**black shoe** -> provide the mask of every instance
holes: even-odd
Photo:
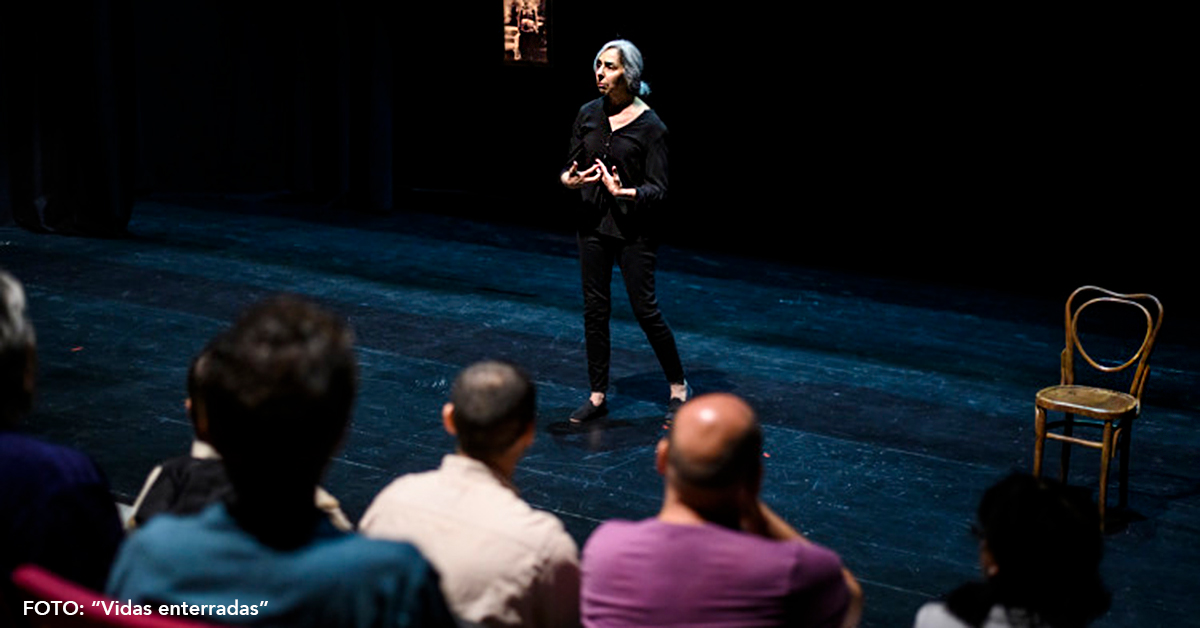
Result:
[[[592,404],[589,398],[577,409],[569,415],[569,422],[573,424],[580,424],[604,417],[608,414],[607,400],[602,401],[599,406]]]

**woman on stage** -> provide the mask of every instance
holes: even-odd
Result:
[[[650,90],[641,80],[643,65],[641,52],[629,41],[617,40],[605,44],[595,58],[594,69],[600,97],[582,106],[574,123],[568,159],[559,179],[566,188],[580,190],[582,201],[578,216],[578,239],[584,299],[584,323],[591,395],[569,418],[579,424],[608,414],[606,395],[609,381],[611,285],[613,263],[619,264],[633,311],[658,359],[670,386],[666,416],[669,421],[690,394],[672,331],[658,307],[655,291],[655,273],[660,213],[668,192],[667,129],[655,112],[642,99]]]

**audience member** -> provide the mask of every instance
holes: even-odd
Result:
[[[210,417],[203,396],[212,384],[207,348],[192,360],[187,377],[188,396],[184,407],[192,422],[195,436],[189,454],[172,458],[155,467],[148,476],[125,523],[125,528],[131,530],[146,523],[154,515],[166,512],[182,515],[198,513],[210,504],[229,498],[232,490],[219,453],[211,444],[209,422],[222,420],[220,416]],[[334,526],[343,531],[350,531],[354,527],[340,508],[338,500],[318,485],[315,491],[314,501],[318,508],[327,514]]]
[[[579,568],[577,547],[554,515],[532,508],[519,497],[511,478],[519,461],[535,438],[535,386],[521,369],[502,362],[481,362],[468,367],[453,382],[450,401],[441,409],[444,428],[457,438],[457,452],[445,456],[438,470],[399,477],[378,495],[363,517],[361,530],[369,536],[412,540],[433,563],[442,575],[442,588],[453,609],[465,619],[488,626],[564,627],[578,625]]]
[[[710,394],[693,399],[681,407],[667,438],[657,444],[656,466],[665,479],[664,505],[656,518],[635,522],[615,520],[602,524],[586,542],[582,562],[582,624],[591,628],[646,626],[843,626],[856,624],[861,615],[862,589],[834,552],[810,542],[760,501],[762,435],[753,411],[744,401],[730,394]]]
[[[33,562],[77,583],[97,589],[102,587],[122,536],[117,510],[104,475],[86,455],[66,447],[47,443],[16,432],[16,423],[31,410],[35,383],[37,352],[34,328],[26,313],[26,298],[21,284],[10,274],[0,270],[0,577],[4,583],[15,566]]]
[[[919,610],[915,623],[916,628],[964,628],[969,626],[993,628],[1022,627],[1076,628],[1085,626],[1108,610],[1109,597],[1099,573],[1103,541],[1096,504],[1056,482],[1015,473],[984,492],[978,511],[979,554],[986,581],[964,585],[947,595],[944,601],[928,603]]]
[[[313,492],[349,421],[357,383],[352,333],[342,320],[314,305],[296,297],[275,297],[253,307],[210,345],[208,370],[211,382],[203,396],[206,415],[222,419],[209,425],[213,446],[221,452],[233,491],[229,502],[218,502],[192,517],[161,514],[130,536],[119,552],[106,589],[115,599],[201,608],[238,604],[256,606],[257,615],[224,616],[220,621],[295,626],[454,626],[439,588],[437,573],[413,545],[365,538],[336,530],[313,503]]]

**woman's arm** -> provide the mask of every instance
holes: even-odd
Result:
[[[639,200],[639,207],[652,206],[660,203],[666,199],[668,191],[668,133],[664,126],[648,143],[645,163],[644,182],[636,188],[637,192],[634,198]]]
[[[593,164],[585,170],[580,171],[580,163],[588,161],[585,140],[588,131],[588,105],[584,105],[579,111],[573,124],[567,159],[560,173],[560,183],[569,189],[577,189],[600,179],[601,173]]]

